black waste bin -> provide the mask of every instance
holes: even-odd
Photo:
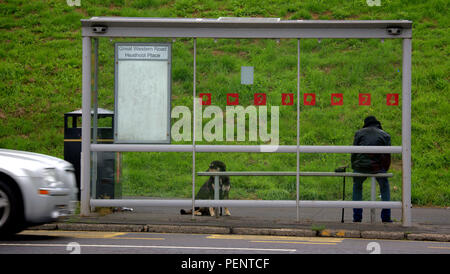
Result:
[[[91,168],[91,180],[96,180],[95,188],[91,188],[91,197],[98,199],[106,198],[113,199],[121,198],[120,170],[121,156],[120,152],[97,152],[97,169]],[[75,171],[76,181],[78,189],[78,200],[80,200],[80,166],[81,144],[81,121],[82,111],[81,109],[70,112],[64,114],[64,159],[73,164]],[[97,137],[96,143],[103,144],[113,143],[113,136],[114,114],[112,111],[100,108],[98,108],[98,118]],[[95,163],[93,161],[93,157],[91,157],[91,167],[94,167]],[[93,129],[91,129],[91,135],[93,139]],[[104,127],[105,123],[109,126]],[[93,115],[93,110],[90,114]],[[109,120],[111,121],[109,125]]]

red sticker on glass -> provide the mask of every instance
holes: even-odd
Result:
[[[203,105],[211,105],[211,93],[201,93],[199,94],[200,100],[200,104]]]
[[[255,93],[254,96],[254,105],[266,105],[266,94],[264,93]]]
[[[238,105],[239,103],[239,94],[237,93],[228,93],[227,96],[227,105]]]
[[[371,94],[367,93],[360,93],[359,96],[359,105],[370,105],[371,103]]]
[[[305,93],[303,96],[304,105],[310,105],[314,106],[316,102],[316,97],[314,93]]]
[[[343,105],[343,94],[341,93],[332,93],[331,96],[331,105],[335,106],[336,105]]]
[[[387,94],[386,100],[386,104],[389,106],[398,106],[399,104],[399,94],[397,93],[395,94]]]
[[[293,105],[294,101],[293,102],[294,98],[293,93],[282,93],[282,105]]]

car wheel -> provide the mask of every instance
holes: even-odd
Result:
[[[23,226],[22,215],[20,211],[20,200],[14,190],[7,184],[0,180],[0,235],[3,236],[13,234],[21,231]]]

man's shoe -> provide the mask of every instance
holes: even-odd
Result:
[[[390,219],[388,220],[382,220],[382,223],[392,223],[394,222]]]
[[[354,218],[353,223],[361,223],[361,219],[357,220],[356,221]]]

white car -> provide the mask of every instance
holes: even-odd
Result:
[[[69,162],[53,157],[41,154],[7,149],[0,149],[0,235],[6,235],[16,233],[24,229],[29,226],[56,221],[59,217],[73,214],[75,209],[77,190],[73,166]]]

